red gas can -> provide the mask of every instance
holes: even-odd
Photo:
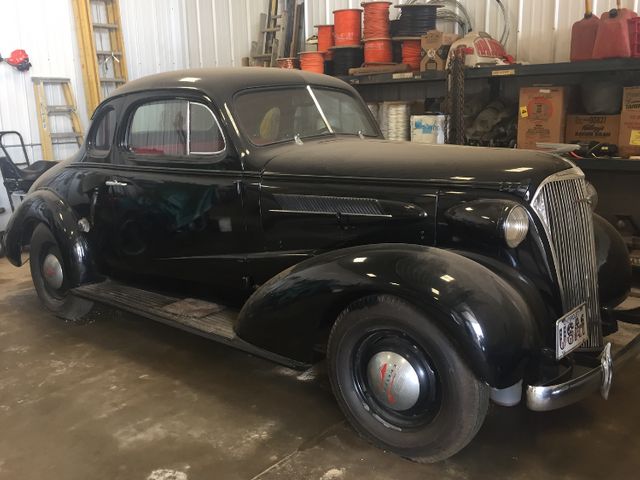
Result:
[[[585,14],[584,18],[573,25],[571,41],[571,61],[582,61],[592,59],[594,47],[599,26],[600,20],[592,11],[591,0],[585,0]]]
[[[625,8],[619,8],[622,1],[618,0],[618,8],[612,10],[604,14],[601,19],[595,44],[593,54],[593,59],[618,58],[631,57],[631,51],[628,20],[637,17],[637,13]]]

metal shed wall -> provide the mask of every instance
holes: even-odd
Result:
[[[257,35],[260,13],[267,10],[268,0],[120,0],[121,16],[129,75],[129,80],[158,72],[186,68],[241,65],[241,58],[249,55],[251,43]],[[33,67],[29,72],[19,72],[5,64],[0,64],[0,130],[17,130],[23,134],[30,157],[35,160],[42,160],[34,94],[31,77],[65,77],[71,80],[83,126],[86,132],[91,112],[86,112],[81,69],[71,0],[0,0],[0,5],[4,21],[0,33],[0,52],[7,57],[12,50],[20,48],[28,51]],[[74,143],[53,147],[57,159],[65,158],[77,151]],[[47,95],[51,103],[62,103],[61,91],[49,88]],[[54,119],[53,131],[68,130],[66,119]],[[11,153],[18,155],[18,150],[12,147]]]
[[[259,26],[259,14],[267,10],[268,0],[120,0],[122,20],[130,79],[157,72],[182,68],[241,65],[241,58],[249,55],[251,42],[256,39]],[[70,78],[79,108],[81,120],[86,131],[90,112],[86,112],[80,65],[71,0],[0,0],[4,21],[0,33],[0,53],[7,55],[14,49],[23,48],[29,53],[33,64],[31,72],[21,73],[5,65],[0,65],[0,130],[18,130],[24,135],[31,158],[41,159],[40,144],[31,76],[50,76]],[[542,63],[568,60],[571,24],[582,17],[583,0],[505,0],[511,22],[508,48],[521,62]],[[333,9],[359,7],[362,0],[306,0],[305,26],[309,34],[314,33],[313,24],[333,22]],[[476,29],[486,30],[495,35],[500,32],[502,21],[493,0],[461,0],[473,17]],[[599,15],[615,5],[615,0],[594,0],[596,11]],[[77,149],[71,144],[55,147],[56,158],[65,158]],[[637,11],[639,0],[623,0],[623,4]],[[52,102],[61,100],[61,93],[52,90],[48,92]],[[65,120],[59,119],[54,124],[54,129],[66,129]]]

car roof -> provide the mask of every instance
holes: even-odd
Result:
[[[206,94],[220,105],[231,100],[236,93],[242,90],[258,87],[293,85],[305,86],[309,84],[336,88],[351,89],[349,85],[342,81],[330,76],[297,70],[261,67],[240,67],[238,68],[214,68],[179,70],[147,76],[127,83],[113,92],[109,98],[122,95],[156,89],[175,89],[198,90]]]

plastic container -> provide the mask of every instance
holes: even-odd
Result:
[[[636,13],[624,8],[622,9],[613,9],[603,15],[600,21],[593,52],[593,59],[620,58],[626,58],[631,57],[631,51],[628,20],[637,17]]]
[[[629,35],[630,39],[630,44],[631,56],[635,58],[640,58],[640,17],[635,17],[628,20]]]
[[[590,60],[593,58],[593,52],[600,23],[600,19],[594,14],[590,13],[586,13],[584,18],[573,25],[571,41],[571,51],[570,58],[572,62]]]

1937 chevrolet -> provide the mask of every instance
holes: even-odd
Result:
[[[415,460],[429,462],[448,458],[469,443],[482,425],[490,399],[501,405],[516,405],[524,395],[529,409],[548,410],[566,406],[598,391],[607,398],[614,368],[639,353],[640,336],[614,356],[604,337],[616,331],[619,314],[615,309],[629,293],[631,269],[625,245],[615,230],[590,210],[595,194],[578,168],[560,157],[536,152],[447,146],[425,146],[385,141],[370,111],[351,87],[332,77],[293,71],[247,68],[172,72],[127,83],[97,108],[83,148],[76,156],[43,174],[12,218],[4,240],[10,262],[20,267],[22,248],[30,244],[30,267],[36,290],[45,307],[66,320],[80,320],[97,301],[164,322],[294,367],[303,367],[326,355],[333,391],[347,418],[360,433],[379,446]]]

